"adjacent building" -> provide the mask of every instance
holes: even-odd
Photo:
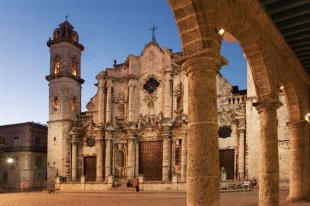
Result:
[[[46,182],[47,176],[46,172],[47,152],[47,126],[32,122],[4,125],[0,126],[0,143],[2,146],[0,149],[0,187],[5,190],[29,190],[38,189],[46,187]]]

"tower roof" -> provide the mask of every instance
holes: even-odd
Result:
[[[53,39],[50,38],[47,42],[47,46],[49,46],[49,47],[53,44],[59,43],[64,41],[69,42],[73,44],[77,47],[83,51],[84,50],[84,46],[83,45],[79,43],[79,37],[77,32],[75,30],[74,32],[74,27],[70,24],[68,20],[66,19],[63,23],[59,24],[59,27],[54,30],[53,35]]]

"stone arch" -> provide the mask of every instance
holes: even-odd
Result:
[[[221,37],[213,30],[216,30],[215,25],[215,18],[205,18],[209,15],[214,16],[217,12],[216,8],[218,4],[218,1],[210,0],[201,1],[197,0],[169,0],[170,6],[174,14],[179,31],[180,37],[181,38],[183,51],[185,55],[191,54],[194,52],[201,51],[208,48],[212,48],[216,51],[220,51],[220,45]],[[207,8],[207,11],[202,9]]]
[[[253,17],[249,13],[247,16],[248,11],[243,6],[234,4],[226,3],[222,5],[217,24],[219,27],[224,28],[225,31],[230,33],[239,43],[249,63],[255,84],[256,92],[258,96],[258,101],[263,101],[278,98],[278,89],[279,81],[277,77],[278,72],[272,58],[268,56],[269,54],[266,45],[270,45],[267,38],[262,34],[261,29],[257,24],[258,23],[249,17]]]

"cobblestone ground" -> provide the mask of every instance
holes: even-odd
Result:
[[[49,194],[46,192],[14,193],[4,193],[0,194],[0,206],[186,206],[186,192],[149,192],[143,191],[139,193],[125,191],[108,191],[110,192],[94,193],[71,193],[57,192],[54,194]],[[221,193],[221,206],[252,206],[257,205],[258,197],[257,191],[251,191],[247,192],[237,192]],[[285,203],[285,198],[288,192],[281,192],[281,205],[299,206],[310,205],[310,203],[305,203],[291,204]]]

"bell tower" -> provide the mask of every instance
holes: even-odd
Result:
[[[66,20],[62,23],[53,31],[53,38],[49,38],[47,45],[50,49],[50,71],[46,78],[49,83],[49,110],[48,133],[48,153],[47,157],[48,161],[48,182],[53,182],[57,174],[63,178],[70,178],[71,156],[70,138],[69,131],[72,124],[77,118],[81,111],[81,86],[84,81],[81,77],[81,53],[84,49],[83,45],[79,43],[79,37],[73,26]]]

